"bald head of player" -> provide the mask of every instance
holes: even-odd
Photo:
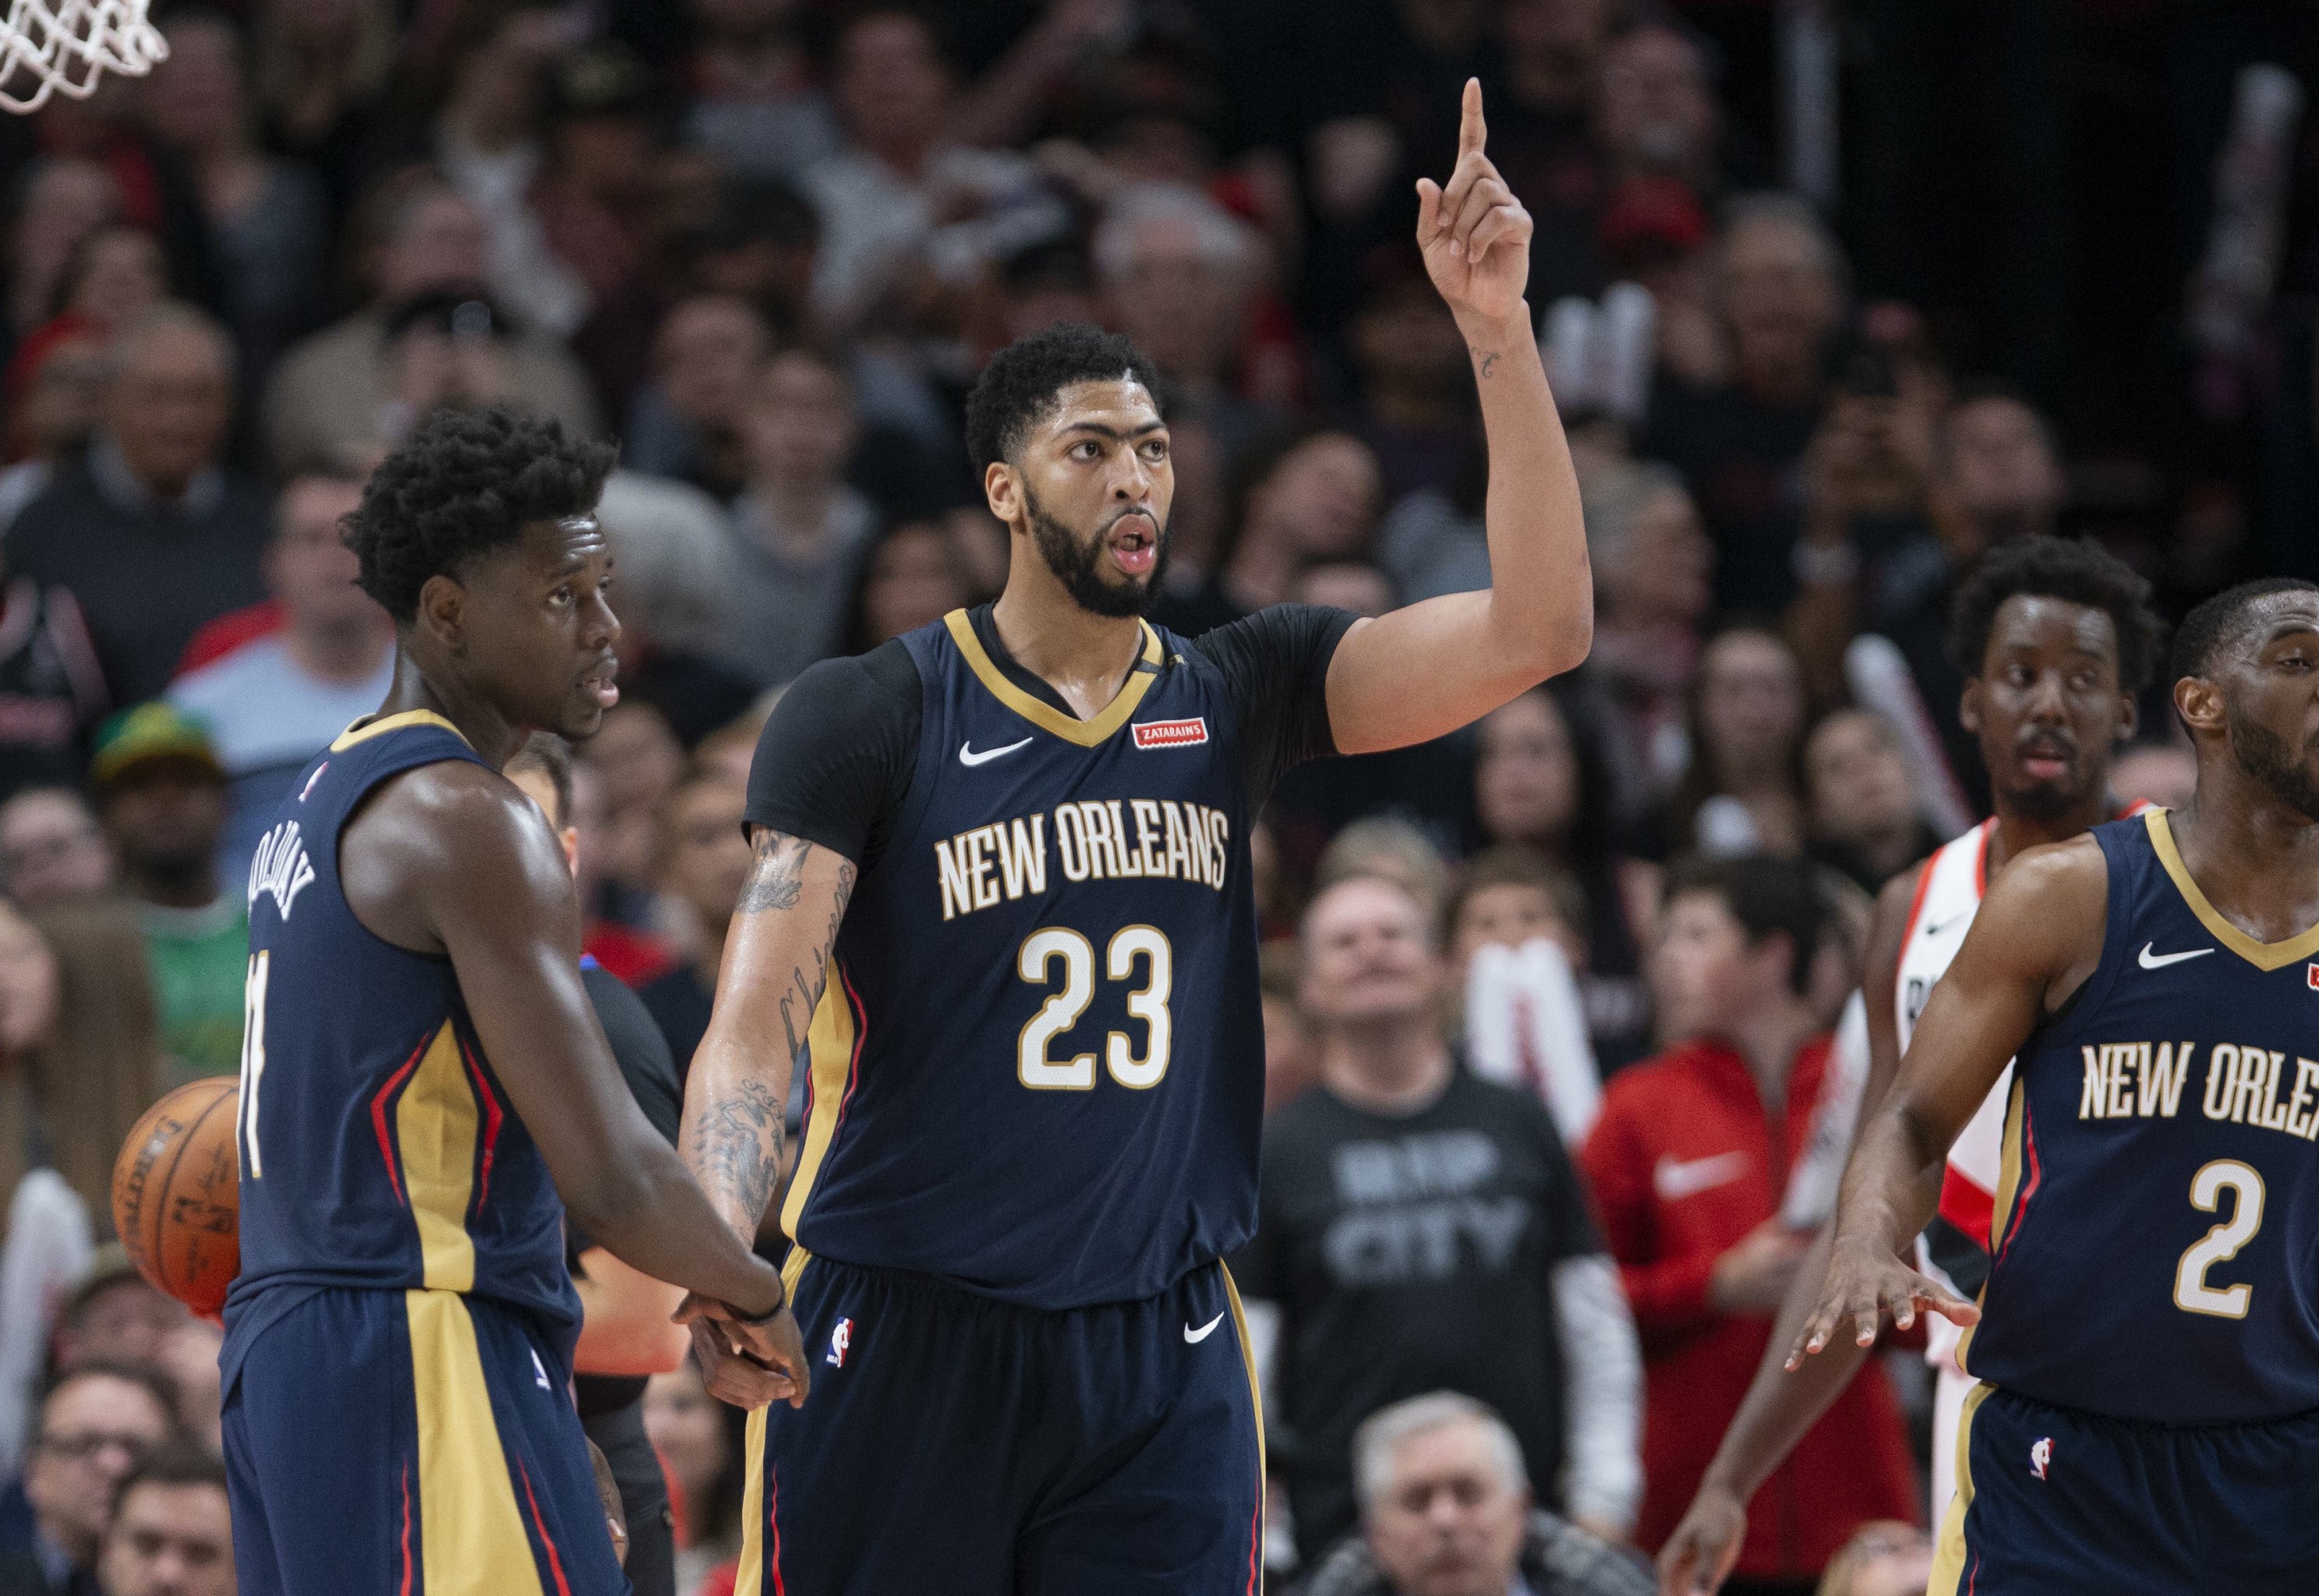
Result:
[[[2174,646],[2175,706],[2193,738],[2199,762],[2198,807],[2214,794],[2236,794],[2253,800],[2274,799],[2306,820],[2319,821],[2319,585],[2296,578],[2269,578],[2242,584],[2200,604],[2184,620]]]
[[[2149,604],[2149,583],[2092,541],[2036,536],[1994,549],[1959,591],[1952,614],[1950,656],[1968,680],[1959,707],[1960,722],[1979,742],[1999,813],[2080,829],[2109,817],[2108,782],[2112,754],[2137,728],[2136,694],[2149,682],[2155,666],[2160,623]]]
[[[617,698],[614,648],[620,627],[608,602],[613,555],[593,511],[615,454],[610,446],[571,436],[555,420],[490,410],[436,412],[377,466],[347,526],[347,541],[360,561],[360,584],[393,618],[399,643],[395,701],[430,701],[461,726],[486,759],[497,763],[535,729],[581,738],[592,733]]]
[[[1126,618],[1141,615],[1157,591],[1167,563],[1168,521],[1175,486],[1168,431],[1155,396],[1156,373],[1127,338],[1080,323],[1060,323],[1020,340],[992,358],[967,399],[967,444],[981,475],[988,508],[1013,533],[1009,590],[1042,605],[1060,601],[1102,618]]]

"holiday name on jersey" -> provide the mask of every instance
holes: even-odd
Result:
[[[1139,798],[1087,799],[966,831],[934,845],[944,920],[1047,891],[1051,832],[1056,863],[1067,879],[1164,879],[1193,881],[1222,891],[1228,864],[1229,819],[1223,812],[1195,803]]]
[[[2199,1107],[2206,1119],[2270,1129],[2310,1141],[2319,1140],[2319,1061],[2287,1054],[2257,1046],[2215,1043],[2209,1048]],[[2083,1076],[2080,1120],[2176,1117],[2196,1044],[2185,1042],[2111,1042],[2081,1046]]]

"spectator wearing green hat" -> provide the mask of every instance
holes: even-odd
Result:
[[[90,771],[101,820],[119,858],[122,883],[138,905],[160,1019],[161,1041],[177,1081],[238,1070],[248,951],[248,914],[238,895],[221,888],[217,857],[228,815],[228,781],[203,722],[167,703],[155,700],[109,717],[100,729]]]

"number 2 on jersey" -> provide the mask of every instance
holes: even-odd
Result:
[[[249,957],[245,986],[245,1022],[241,1050],[239,1095],[244,1156],[243,1175],[249,1179],[263,1178],[258,1144],[258,1093],[266,1062],[264,1032],[266,997],[270,967],[270,951],[261,951]]]
[[[1091,1050],[1058,1061],[1046,1051],[1052,1041],[1072,1028],[1093,998],[1095,974],[1094,947],[1083,934],[1065,927],[1045,927],[1027,936],[1018,951],[1016,971],[1024,981],[1048,986],[1053,961],[1063,962],[1062,982],[1022,1029],[1017,1042],[1018,1079],[1033,1090],[1091,1090],[1095,1085],[1096,1055]],[[1117,1030],[1105,1034],[1105,1064],[1112,1077],[1123,1086],[1143,1090],[1158,1085],[1169,1067],[1172,1029],[1169,1005],[1172,982],[1172,948],[1165,935],[1154,927],[1138,924],[1123,928],[1112,937],[1105,952],[1105,973],[1113,982],[1132,980],[1139,959],[1145,962],[1145,984],[1126,995],[1126,1010],[1146,1026],[1143,1052],[1137,1058],[1131,1037]]]
[[[2215,1213],[2224,1189],[2233,1194],[2233,1208],[2229,1221],[2217,1224],[2182,1255],[2177,1271],[2174,1295],[2175,1305],[2186,1312],[2233,1319],[2246,1317],[2253,1289],[2244,1282],[2220,1288],[2206,1285],[2206,1273],[2213,1266],[2233,1258],[2260,1229],[2266,1188],[2259,1173],[2247,1164],[2233,1159],[2217,1159],[2199,1168],[2190,1186],[2190,1201],[2200,1212]]]

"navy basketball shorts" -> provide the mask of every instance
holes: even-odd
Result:
[[[738,1596],[1250,1596],[1260,1588],[1262,1439],[1252,1372],[1238,1299],[1221,1263],[1204,1266],[1154,1298],[1051,1312],[995,1302],[922,1276],[855,1267],[793,1254],[793,1294],[814,1380],[802,1410],[779,1403],[751,1415]]]
[[[2305,1596],[2319,1590],[2319,1411],[2268,1422],[2179,1427],[2116,1420],[2037,1402],[1984,1384],[1968,1395],[1958,1441],[1958,1489],[1943,1528],[1928,1592],[1936,1596]]]
[[[560,1352],[528,1316],[450,1292],[325,1289],[291,1309],[254,1340],[224,1396],[222,1428],[240,1596],[622,1596],[629,1588],[616,1558]]]

